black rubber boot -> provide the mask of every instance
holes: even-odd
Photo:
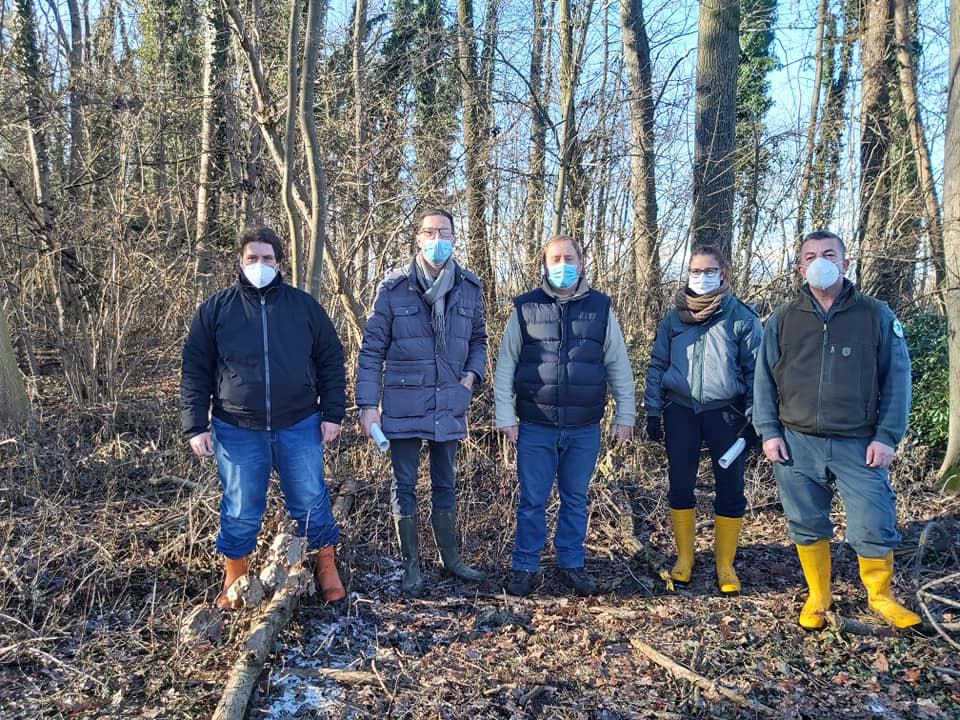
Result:
[[[417,518],[413,516],[395,516],[395,521],[401,552],[403,564],[403,576],[401,584],[401,590],[403,594],[413,597],[419,597],[423,591],[423,582],[420,574],[418,546],[418,535]]]
[[[449,572],[465,581],[478,582],[483,579],[483,574],[463,563],[460,557],[456,532],[456,509],[444,511],[434,511],[432,518],[434,533],[437,545],[439,549],[443,567]]]

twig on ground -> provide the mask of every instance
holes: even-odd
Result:
[[[949,644],[960,651],[960,644],[948,634],[953,628],[944,625],[934,617],[928,606],[927,601],[931,600],[955,608],[960,608],[960,602],[942,596],[931,592],[929,589],[954,582],[960,582],[960,571],[929,582],[924,585],[917,591],[916,596],[922,612],[936,632]]]
[[[158,486],[167,484],[179,486],[193,490],[199,487],[199,483],[191,480],[172,475],[170,476],[166,476],[154,478],[149,481],[151,485]]]
[[[287,674],[299,677],[331,680],[342,683],[355,684],[375,684],[380,683],[386,693],[387,691],[376,674],[369,672],[343,670],[334,668],[296,668],[286,667],[281,674]]]
[[[885,626],[875,626],[845,617],[834,611],[830,611],[826,613],[827,619],[830,625],[840,632],[851,635],[881,637],[890,637],[895,634],[892,628]]]
[[[630,643],[633,648],[655,663],[668,671],[676,678],[685,680],[700,688],[712,699],[719,699],[724,698],[737,704],[748,707],[754,711],[772,716],[777,714],[776,710],[721,685],[679,664],[673,660],[637,638],[631,638]]]

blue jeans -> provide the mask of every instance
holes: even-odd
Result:
[[[554,541],[558,566],[562,568],[583,568],[585,553],[583,545],[587,523],[587,488],[595,467],[600,445],[600,424],[563,428],[525,422],[520,424],[517,445],[517,468],[520,494],[517,511],[517,527],[512,562],[513,569],[533,572],[538,570],[541,552],[546,540],[546,504],[556,479],[560,504]]]
[[[784,436],[789,458],[787,463],[774,463],[774,471],[791,538],[797,545],[809,545],[821,539],[831,539],[833,534],[830,512],[833,494],[832,479],[841,496],[847,514],[846,539],[860,557],[881,558],[898,546],[900,538],[896,525],[895,497],[885,469],[868,467],[864,459],[870,438],[827,438],[804,434],[785,428]]]
[[[287,510],[296,521],[299,535],[308,537],[309,548],[325,547],[337,541],[339,532],[334,520],[328,490],[324,481],[320,423],[320,414],[315,414],[289,427],[269,432],[243,429],[212,417],[212,433],[219,477],[223,490],[220,506],[220,528],[216,541],[216,549],[228,558],[242,558],[253,551],[266,506],[267,488],[272,468],[277,470]]]
[[[668,499],[671,509],[682,510],[695,508],[695,487],[700,460],[701,443],[706,443],[711,458],[715,483],[714,511],[716,515],[733,518],[743,517],[746,506],[743,477],[747,452],[743,452],[726,470],[716,463],[735,441],[746,420],[742,412],[732,405],[696,414],[693,409],[674,403],[666,404],[662,412],[665,435],[665,448],[668,459],[669,492]]]
[[[421,447],[424,440],[417,438],[391,439],[390,450],[393,478],[391,489],[392,510],[395,517],[416,515],[416,497],[415,493],[419,469]],[[434,511],[443,511],[455,509],[456,504],[455,471],[454,463],[459,440],[440,442],[427,440],[429,451],[432,507]]]

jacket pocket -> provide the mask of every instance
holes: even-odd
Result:
[[[451,412],[456,417],[461,417],[465,415],[472,400],[473,391],[458,382],[453,390],[453,395]]]
[[[383,413],[392,417],[421,417],[425,415],[428,409],[426,403],[428,398],[432,393],[432,388],[424,387],[425,373],[392,371],[385,373],[383,395]]]

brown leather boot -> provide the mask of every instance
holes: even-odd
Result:
[[[320,590],[322,599],[328,603],[337,601],[345,597],[346,593],[339,577],[334,558],[334,545],[321,548],[318,552],[315,573],[316,580]]]
[[[247,557],[233,559],[224,557],[225,573],[225,578],[221,593],[215,602],[216,607],[223,609],[237,609],[241,605],[240,601],[232,602],[227,598],[227,593],[229,589],[239,577],[245,577],[248,571],[248,562]]]

